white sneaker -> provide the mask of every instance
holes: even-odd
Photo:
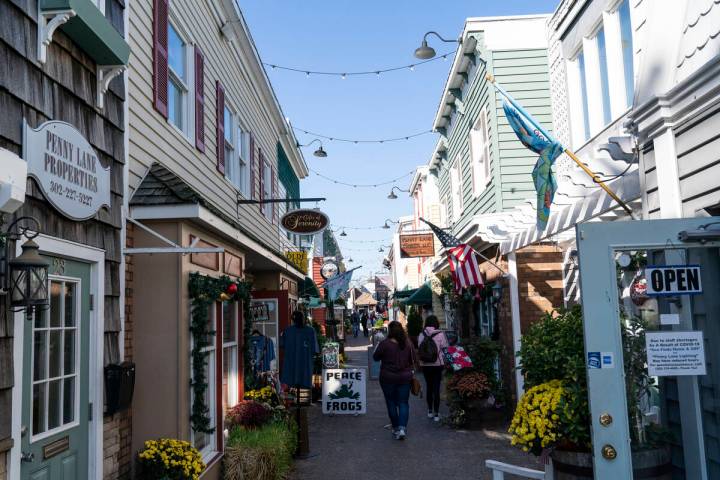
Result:
[[[440,422],[440,416],[436,414],[433,419],[435,423],[436,422]]]
[[[404,427],[400,427],[397,432],[396,437],[399,440],[404,440],[406,436],[406,432]]]
[[[428,418],[432,418],[434,417],[434,413],[432,411],[428,411],[427,416]]]

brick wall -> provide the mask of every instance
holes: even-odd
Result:
[[[525,332],[531,324],[539,320],[545,312],[563,306],[562,261],[563,257],[562,252],[556,245],[530,245],[516,252],[521,333]],[[499,340],[502,346],[501,357],[501,374],[503,383],[509,390],[513,403],[517,400],[515,388],[515,354],[512,333],[512,316],[509,283],[507,279],[501,279],[497,270],[486,262],[480,266],[485,273],[488,282],[501,281],[503,288],[501,301],[498,308],[498,320]],[[498,264],[504,271],[508,271],[507,259],[503,257]]]
[[[131,450],[132,416],[132,408],[109,416],[105,416],[103,427],[103,446],[104,450],[103,471],[103,479],[108,480],[125,480],[131,478],[131,472],[134,456]],[[133,255],[125,255],[125,311],[124,334],[124,361],[132,361],[133,357],[133,297],[132,293],[133,279]],[[134,230],[132,224],[127,224],[126,237],[126,244],[129,248],[134,246]]]

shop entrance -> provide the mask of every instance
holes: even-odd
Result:
[[[57,257],[48,257],[52,265],[49,280],[50,307],[36,312],[31,319],[24,320],[21,448],[21,479],[52,479],[67,480],[88,477],[89,416],[90,280],[90,265]]]
[[[720,478],[720,364],[720,258],[720,222],[709,218],[578,224],[577,231],[589,396],[592,421],[592,445],[595,478],[642,478],[705,479]]]

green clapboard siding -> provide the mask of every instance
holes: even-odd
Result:
[[[465,228],[475,215],[509,210],[526,201],[534,201],[535,195],[531,174],[538,155],[523,147],[510,127],[502,109],[502,99],[486,81],[486,68],[515,99],[548,130],[552,130],[552,119],[547,54],[546,49],[489,51],[484,49],[483,32],[474,34],[478,41],[478,54],[488,62],[486,67],[479,62],[462,91],[463,114],[454,113],[447,137],[447,159],[443,161],[438,172],[438,182],[441,198],[447,206],[448,218],[451,222],[454,217],[450,180],[450,168],[459,163],[462,181],[463,210],[460,218],[452,227],[456,234]],[[469,135],[471,127],[479,117],[483,108],[487,109],[491,142],[490,163],[491,181],[483,192],[476,196],[472,192],[472,169],[470,155]]]
[[[287,193],[288,198],[300,198],[300,186],[298,177],[295,174],[286,153],[278,141],[277,146],[278,172],[278,179],[285,189]],[[298,202],[293,202],[292,206],[298,209],[299,205]]]

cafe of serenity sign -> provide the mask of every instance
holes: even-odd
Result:
[[[35,178],[48,201],[65,216],[74,220],[86,220],[95,216],[101,207],[110,207],[110,168],[102,165],[95,151],[87,140],[70,124],[59,121],[47,121],[34,130],[24,123],[23,156],[27,163],[28,175]]]

